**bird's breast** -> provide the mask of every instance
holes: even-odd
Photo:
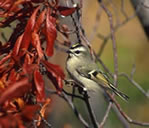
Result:
[[[99,91],[100,88],[98,84],[94,81],[90,79],[83,76],[77,72],[78,68],[84,64],[84,62],[80,62],[80,60],[76,58],[71,59],[73,58],[68,58],[67,62],[66,63],[66,68],[71,78],[82,85],[88,89],[86,90],[93,91]]]

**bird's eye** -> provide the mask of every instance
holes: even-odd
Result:
[[[81,52],[77,50],[77,51],[74,52],[77,54],[79,54]]]

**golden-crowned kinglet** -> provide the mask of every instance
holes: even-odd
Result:
[[[127,101],[129,97],[123,93],[118,90],[118,89],[113,86],[111,82],[110,83],[106,75],[101,71],[97,65],[93,60],[91,55],[89,49],[84,46],[80,44],[76,44],[72,46],[71,46],[67,53],[68,53],[68,57],[66,63],[66,68],[71,78],[77,82],[78,84],[82,86],[82,87],[87,89],[87,91],[92,91],[96,92],[99,91],[99,88],[103,88],[103,89],[108,91],[109,90],[113,92],[117,95],[121,97],[123,99]]]

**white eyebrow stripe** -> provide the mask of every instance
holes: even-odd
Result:
[[[88,50],[84,47],[80,47],[70,50],[74,52],[77,51],[83,51],[81,52]]]

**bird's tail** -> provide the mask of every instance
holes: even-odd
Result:
[[[120,91],[115,87],[111,84],[110,85],[110,86],[113,92],[124,100],[127,101],[128,101],[129,97],[125,94]]]

